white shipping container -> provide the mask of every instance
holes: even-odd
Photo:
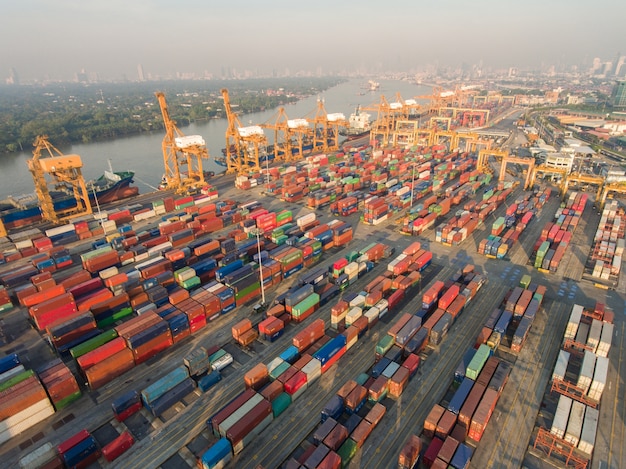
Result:
[[[602,322],[596,319],[593,319],[587,340],[586,345],[595,353],[599,343],[602,327]]]
[[[570,356],[570,353],[564,350],[560,350],[557,359],[552,376],[552,380],[564,380],[566,371]]]
[[[179,282],[183,282],[192,278],[196,276],[196,273],[194,269],[190,267],[190,268],[187,269],[181,272],[177,273],[177,275]]]
[[[114,276],[118,274],[118,270],[117,267],[113,266],[113,267],[108,268],[101,271],[99,273],[100,278],[104,280]]]
[[[368,320],[368,324],[370,324],[376,320],[379,316],[379,312],[378,307],[374,306],[367,310],[364,315]]]
[[[602,331],[597,351],[597,355],[601,357],[607,357],[610,350],[614,328],[613,324],[609,323],[603,323]]]
[[[20,241],[16,242],[15,243],[15,248],[19,250],[20,249],[29,248],[33,246],[32,240],[28,239]]]
[[[591,407],[587,407],[584,418],[580,440],[577,448],[591,457],[595,444],[599,411]]]
[[[143,262],[138,263],[135,267],[137,270],[141,270],[164,259],[165,258],[161,255],[157,255]],[[136,258],[138,257],[137,255]]]
[[[359,269],[359,263],[353,261],[346,265],[343,272],[349,275],[351,274],[358,273]]]
[[[193,146],[205,146],[205,141],[203,137],[199,135],[188,135],[190,136],[175,137],[175,143],[176,147],[184,149]]]
[[[388,311],[388,301],[385,299],[381,299],[375,306],[379,311],[379,318],[382,318]]]
[[[307,382],[310,386],[313,382],[321,376],[321,362],[317,359],[313,357],[301,370],[307,377]]]
[[[577,401],[573,401],[568,423],[564,439],[572,444],[572,445],[577,446],[581,435],[586,405]]]
[[[588,350],[585,350],[582,364],[579,376],[577,382],[577,387],[581,388],[585,393],[587,393],[593,379],[593,375],[596,361],[596,355]]]
[[[568,323],[566,329],[564,336],[565,339],[574,339],[576,335],[580,321],[581,315],[583,311],[583,306],[575,304],[572,309]]]
[[[316,214],[314,213],[310,213],[297,218],[296,221],[297,226],[301,226],[299,227],[305,226],[313,222],[316,218]]]
[[[214,371],[219,371],[223,369],[227,366],[233,363],[233,359],[232,355],[231,355],[227,353],[227,354],[221,357],[213,363],[212,364],[211,366]]]
[[[63,234],[76,231],[75,230],[75,225],[72,223],[68,223],[70,224],[67,224],[56,227],[46,230],[45,234],[46,234],[47,237],[51,237],[57,235]]]
[[[148,249],[148,255],[159,253],[159,254],[168,250],[172,248],[173,246],[171,242],[168,241],[152,247]]]
[[[270,373],[279,366],[283,364],[284,362],[283,358],[277,357],[273,359],[267,366],[268,373]]]
[[[50,401],[47,396],[41,400],[35,403],[23,410],[12,415],[4,420],[0,421],[0,432],[11,429],[20,423],[28,419],[42,411],[52,406]]]
[[[348,312],[345,319],[346,325],[347,326],[351,325],[352,324],[358,319],[362,316],[362,309],[359,307],[352,307]]]
[[[207,290],[208,291],[212,293],[220,289],[225,286],[223,283],[217,282],[216,284],[206,288]]]
[[[0,444],[2,444],[10,439],[44,420],[54,414],[55,410],[48,402],[48,406],[38,412],[30,417],[14,425],[9,429],[0,430]]]
[[[19,461],[20,468],[25,469],[29,469],[35,467],[39,467],[43,465],[52,459],[56,455],[56,451],[50,442],[49,442],[22,457]]]
[[[605,387],[608,373],[609,359],[605,357],[597,357],[595,367],[593,379],[588,394],[590,398],[596,401],[600,401],[603,391]]]
[[[552,425],[550,432],[552,434],[559,438],[563,439],[564,437],[570,412],[572,405],[572,399],[564,395],[560,395],[559,400]]]
[[[364,295],[360,294],[354,298],[350,301],[349,306],[352,307],[361,307],[365,302],[366,297]]]

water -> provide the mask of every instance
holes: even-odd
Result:
[[[79,154],[83,162],[83,174],[86,180],[98,177],[108,168],[108,159],[114,171],[132,170],[136,172],[135,182],[141,193],[149,192],[159,184],[164,171],[162,148],[163,132],[148,133],[109,141],[74,145],[58,148],[65,154]],[[429,95],[432,88],[403,81],[381,81],[380,89],[374,93],[364,89],[366,80],[352,80],[329,89],[319,96],[310,97],[285,107],[286,114],[291,119],[315,116],[318,97],[323,99],[327,113],[342,112],[347,119],[358,103],[362,106],[379,103],[381,94],[390,102],[395,101],[395,95],[399,92],[404,100],[420,95]],[[31,175],[28,170],[26,161],[32,158],[32,151],[26,151],[12,154],[0,155],[0,199],[13,195],[32,193],[34,189]],[[180,129],[186,135],[202,135],[207,143],[209,155],[222,156],[221,151],[225,146],[226,119],[216,119],[211,121],[193,123]],[[277,109],[240,116],[242,125],[273,123],[277,116]],[[203,163],[204,169],[221,172],[225,169],[211,161]],[[266,129],[267,139],[272,140],[272,131]],[[376,118],[376,113],[369,110],[372,120]]]

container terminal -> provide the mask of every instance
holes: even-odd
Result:
[[[164,94],[157,94],[165,124],[163,190],[99,205],[82,179],[79,155],[62,155],[42,137],[29,167],[34,179],[41,223],[3,226],[0,300],[2,353],[0,373],[3,464],[21,467],[248,467],[252,468],[425,467],[623,467],[624,413],[624,283],[621,267],[626,216],[618,196],[622,186],[602,177],[512,153],[527,140],[515,125],[522,112],[509,102],[471,107],[460,92],[434,93],[429,106],[422,109],[412,100],[381,101],[367,110],[377,113],[368,137],[339,144],[339,130],[349,125],[343,116],[320,111],[314,119],[276,120],[274,144],[269,148],[262,126],[242,127],[223,92],[230,122],[223,159],[227,174],[210,177],[201,166],[209,156],[201,136],[184,136],[170,118]],[[64,183],[63,206],[50,188]]]

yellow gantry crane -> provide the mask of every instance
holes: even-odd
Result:
[[[88,193],[81,169],[83,165],[79,155],[64,155],[49,142],[47,136],[43,135],[37,137],[34,144],[33,158],[27,162],[29,170],[32,175],[42,214],[42,219],[55,223],[63,223],[71,218],[93,213]],[[55,207],[50,191],[50,185],[54,190],[66,192],[75,199],[75,206],[58,210]],[[46,176],[52,177],[49,182]],[[47,154],[42,153],[46,150]]]
[[[262,168],[260,162],[263,157],[267,158],[266,150],[268,142],[261,126],[253,126],[243,127],[237,116],[234,112],[231,107],[228,90],[224,88],[221,91],[223,97],[225,110],[228,122],[226,133],[226,159],[227,173],[232,173],[245,174],[251,171],[258,171]]]
[[[343,113],[327,113],[324,106],[324,101],[318,98],[316,113],[313,118],[308,118],[307,121],[313,125],[313,148],[317,151],[327,152],[334,151],[339,149],[339,128],[347,128],[349,124]]]
[[[202,189],[206,185],[202,163],[202,159],[208,159],[209,155],[204,139],[198,135],[185,136],[177,127],[170,115],[164,93],[157,91],[156,96],[160,106],[166,132],[162,144],[165,171],[163,184],[165,188],[174,190],[180,194],[195,192]]]
[[[302,158],[305,152],[312,150],[313,146],[313,138],[314,130],[309,126],[309,122],[305,119],[289,119],[286,114],[285,109],[281,107],[274,122],[270,124],[262,124],[261,127],[274,130],[274,156],[276,161],[296,161]]]

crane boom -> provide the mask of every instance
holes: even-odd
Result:
[[[186,136],[180,131],[171,117],[167,103],[163,92],[156,92],[155,95],[159,103],[164,123],[165,133],[162,143],[165,170],[164,177],[164,184],[167,189],[173,189],[180,194],[192,192],[196,192],[205,186],[205,175],[202,165],[202,160],[210,158],[204,139],[198,135]]]

